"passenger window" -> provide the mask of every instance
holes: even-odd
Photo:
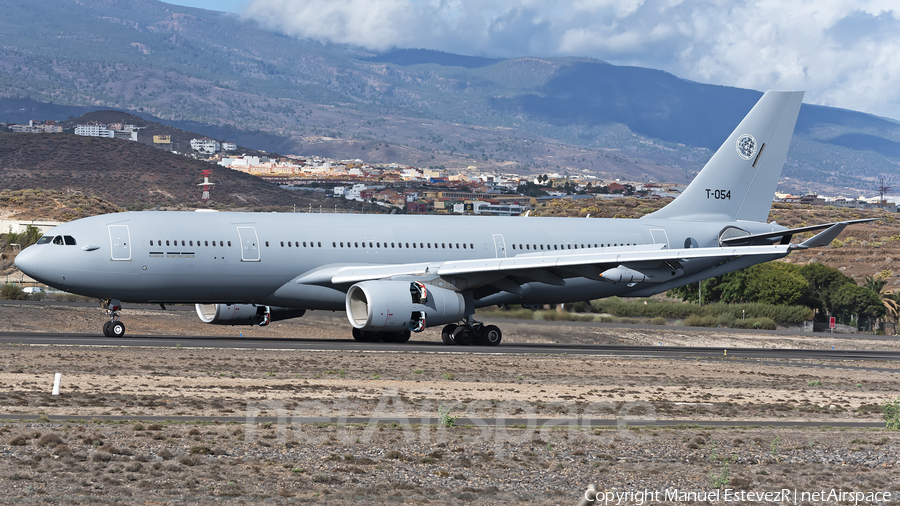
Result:
[[[307,247],[307,242],[304,241],[303,243],[303,247]]]
[[[168,239],[166,242],[166,246],[169,246],[170,245],[170,241]]]
[[[321,244],[323,243],[319,242],[317,243],[318,247],[320,247],[323,245]]]
[[[380,247],[380,242],[378,242],[377,244],[376,242],[376,247],[380,248],[381,246]]]
[[[266,241],[265,243],[266,247],[269,247],[269,241]]]
[[[336,242],[333,242],[333,247],[336,248],[337,246]]]
[[[230,248],[232,244],[231,245],[231,241],[227,241],[229,242],[227,243]]]
[[[208,241],[204,241],[204,245],[206,246],[210,246],[209,245]]]
[[[299,242],[297,241],[294,242],[295,247],[299,247]]]
[[[152,239],[150,242],[151,247],[152,246],[154,245],[154,241]]]
[[[193,246],[193,241],[191,241],[193,240],[189,241],[189,245],[192,246]]]

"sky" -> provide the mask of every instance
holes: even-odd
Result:
[[[273,30],[300,38],[356,45],[376,52],[397,48],[426,48],[467,55],[495,57],[519,57],[588,56],[616,64],[656,68],[693,81],[760,90],[777,89],[806,90],[805,102],[857,110],[900,120],[900,13],[897,0],[747,0],[740,2],[725,0],[435,0],[169,0],[173,3],[233,12],[258,21]]]

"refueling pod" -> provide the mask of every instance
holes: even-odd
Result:
[[[457,322],[465,316],[465,300],[461,293],[433,286],[427,286],[421,282],[378,280],[360,282],[350,287],[346,299],[346,310],[349,319],[354,328],[369,331],[399,332],[408,331],[420,332],[426,328],[426,319],[428,327]]]
[[[248,304],[195,304],[196,310],[199,317],[204,323],[220,325],[251,325],[264,326],[271,322],[301,317],[305,314],[305,310],[279,307]]]

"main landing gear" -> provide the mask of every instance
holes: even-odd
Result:
[[[497,326],[491,325],[485,325],[479,322],[475,322],[470,316],[468,323],[460,324],[451,324],[447,325],[443,328],[441,336],[444,343],[448,345],[456,344],[465,346],[472,345],[495,346],[499,345],[502,339],[502,332]]]
[[[110,320],[104,323],[103,328],[103,332],[106,337],[122,337],[125,333],[125,328],[124,323],[119,320],[119,312],[121,309],[121,301],[114,299],[108,299],[102,303],[102,308],[110,319]]]
[[[410,331],[394,332],[370,331],[362,330],[354,328],[352,332],[353,337],[356,341],[363,342],[374,342],[397,343],[405,343],[410,339],[411,333]]]

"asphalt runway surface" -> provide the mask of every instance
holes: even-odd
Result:
[[[349,339],[253,338],[210,336],[128,336],[120,338],[110,338],[94,334],[36,333],[0,332],[0,344],[65,345],[118,347],[130,346],[143,347],[171,347],[237,349],[372,352],[409,352],[489,354],[533,354],[611,356],[639,358],[698,359],[728,359],[842,361],[873,361],[900,362],[900,351],[808,349],[738,348],[703,347],[605,345],[529,343],[502,343],[498,346],[454,346],[432,341],[411,341],[402,344],[390,343],[364,343]],[[900,370],[888,367],[881,368],[869,366],[863,369],[887,372],[900,372]],[[802,365],[847,368],[848,366],[830,364],[797,364]]]

